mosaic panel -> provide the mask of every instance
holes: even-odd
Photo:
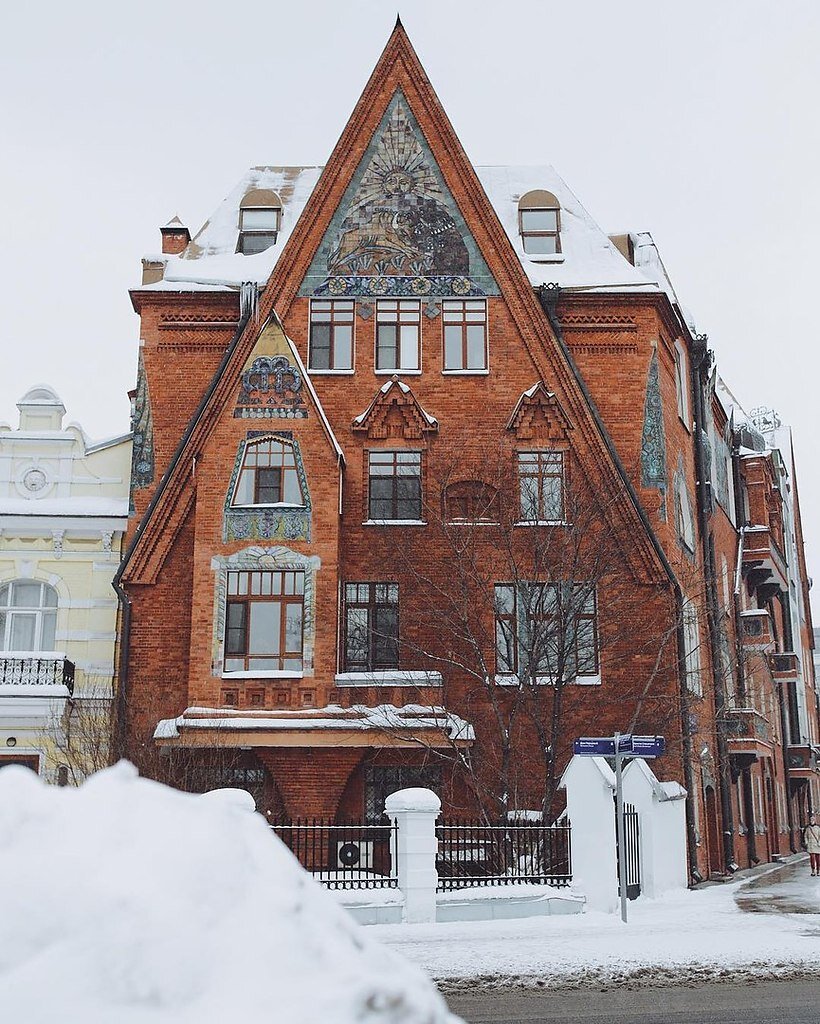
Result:
[[[154,448],[152,415],[149,397],[147,378],[141,351],[139,354],[136,392],[132,406],[131,429],[133,437],[132,450],[131,485],[131,506],[133,512],[133,495],[136,490],[149,486],[154,481]]]
[[[300,295],[342,295],[374,297],[455,295],[460,296],[499,294],[497,286],[451,194],[403,93],[397,90],[329,226],[301,288]]]
[[[662,517],[665,518],[665,496],[667,485],[666,447],[662,401],[660,389],[658,356],[655,350],[650,362],[646,388],[644,416],[641,444],[641,481],[643,487],[659,489],[662,493]]]

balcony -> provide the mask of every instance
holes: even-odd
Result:
[[[742,565],[744,575],[751,577],[752,588],[766,587],[784,592],[788,592],[788,572],[784,556],[774,537],[773,532],[768,526],[752,526],[747,529],[744,536]]]
[[[771,756],[773,741],[772,729],[767,719],[753,708],[732,708],[725,713],[724,728],[730,753],[735,760],[747,764],[764,757]]]
[[[73,695],[74,685],[75,665],[61,652],[29,652],[8,651],[0,653],[0,687],[6,695],[14,694],[27,695],[62,696],[61,690],[66,689],[69,695]]]
[[[761,609],[750,609],[740,613],[740,630],[743,646],[748,650],[767,650],[774,646],[774,641],[770,617],[768,611]]]
[[[785,684],[796,683],[799,677],[800,664],[798,656],[793,652],[770,653],[768,661],[773,680],[777,683]]]
[[[817,749],[809,744],[793,744],[788,746],[787,751],[788,772],[790,779],[809,779],[814,777],[820,768],[817,755]]]

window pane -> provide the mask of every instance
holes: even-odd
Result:
[[[521,476],[520,481],[521,507],[521,516],[524,521],[538,521],[538,479],[534,476]]]
[[[542,495],[543,515],[544,520],[549,521],[561,521],[563,517],[562,486],[560,477],[546,477],[543,481],[543,491]]]
[[[361,608],[347,608],[346,613],[347,626],[346,631],[346,650],[345,655],[347,670],[359,667],[366,667],[368,662],[368,622],[369,618],[367,609]]]
[[[11,614],[11,625],[10,650],[21,651],[31,652],[36,650],[36,628],[37,616],[32,613],[18,613]]]
[[[421,494],[420,479],[416,476],[398,477],[396,483],[397,505],[397,519],[421,519]]]
[[[379,324],[377,330],[377,369],[397,369],[397,326],[390,324]]]
[[[40,649],[47,651],[55,650],[56,644],[56,612],[45,612],[42,616],[42,633],[40,643]]]
[[[6,611],[0,611],[0,651],[8,649],[8,646],[6,642],[6,631],[8,616]]]
[[[301,603],[289,603],[286,607],[286,622],[285,626],[286,636],[286,642],[285,649],[288,654],[302,654],[302,630],[303,608]]]
[[[557,252],[557,237],[553,235],[523,235],[524,249],[526,253],[535,255],[548,254],[553,254]]]
[[[401,342],[400,365],[402,369],[409,370],[419,369],[419,347],[418,343],[419,335],[418,327],[414,325],[401,325]]]
[[[244,233],[240,235],[240,252],[247,255],[259,253],[264,251],[276,243],[276,233],[272,233],[246,234]]]
[[[379,669],[397,668],[398,664],[398,646],[397,642],[398,628],[398,616],[397,609],[393,607],[380,607],[375,610],[374,636],[373,640],[374,654],[374,668]]]
[[[282,475],[280,467],[261,467],[255,470],[256,480],[256,502],[260,504],[269,504],[282,502]]]
[[[330,369],[330,347],[331,327],[329,323],[315,323],[311,324],[310,343],[310,368],[315,369]]]
[[[370,479],[370,518],[375,519],[393,519],[392,501],[393,495],[393,477],[376,477]]]
[[[512,621],[508,619],[496,619],[496,668],[498,672],[514,672],[516,668],[514,636]]]
[[[244,603],[229,602],[227,608],[226,649],[226,654],[233,655],[244,653],[245,643],[245,633],[246,607]]]
[[[577,673],[591,675],[597,672],[597,664],[594,623],[592,619],[578,619],[576,637],[577,659]]]
[[[336,324],[334,328],[334,369],[348,369],[352,368],[352,338],[353,330],[352,326]]]
[[[515,606],[514,595],[514,588],[509,585],[497,585],[495,588],[495,606],[496,614],[512,614]]]
[[[15,607],[38,608],[41,606],[41,584],[37,583],[19,582],[13,583],[13,604]]]
[[[58,596],[56,590],[49,586],[44,584],[43,587],[43,606],[46,607],[56,608],[58,604]]]
[[[486,368],[485,356],[485,326],[482,324],[468,324],[466,328],[467,336],[467,369],[482,369]]]
[[[526,232],[531,231],[545,231],[552,232],[557,231],[557,210],[551,209],[530,209],[521,211],[521,222],[522,230]]]
[[[445,369],[463,369],[462,360],[462,326],[460,322],[456,324],[446,324],[444,328]]]
[[[257,654],[280,653],[280,606],[278,602],[272,601],[255,601],[250,606],[250,624],[248,642],[248,654]]]
[[[278,227],[279,208],[266,208],[264,209],[244,209],[241,211],[242,215],[242,230],[248,231],[253,230],[265,230],[276,231]]]
[[[284,493],[283,500],[287,503],[298,505],[303,504],[303,500],[300,483],[295,468],[288,468],[285,472]]]
[[[241,471],[238,482],[235,494],[234,503],[240,505],[249,505],[253,503],[254,471],[245,469]]]

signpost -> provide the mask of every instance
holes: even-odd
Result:
[[[665,739],[660,736],[637,736],[630,734],[622,734],[616,732],[613,737],[585,737],[577,739],[574,744],[574,754],[580,756],[594,756],[615,757],[616,795],[616,817],[618,852],[618,864],[621,914],[622,922],[627,923],[627,893],[625,823],[622,784],[623,757],[640,757],[651,760],[665,753]]]

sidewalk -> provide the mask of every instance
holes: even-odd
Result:
[[[422,967],[446,991],[508,986],[561,988],[693,984],[711,981],[739,981],[820,976],[820,908],[809,904],[814,889],[804,860],[758,870],[753,878],[675,895],[654,901],[644,898],[630,904],[627,926],[617,916],[597,913],[555,918],[410,926],[406,925],[374,926],[371,934]],[[765,893],[774,900],[781,886],[791,887],[793,897],[799,892],[800,911],[766,909]],[[751,885],[757,904],[751,914],[740,908]]]

